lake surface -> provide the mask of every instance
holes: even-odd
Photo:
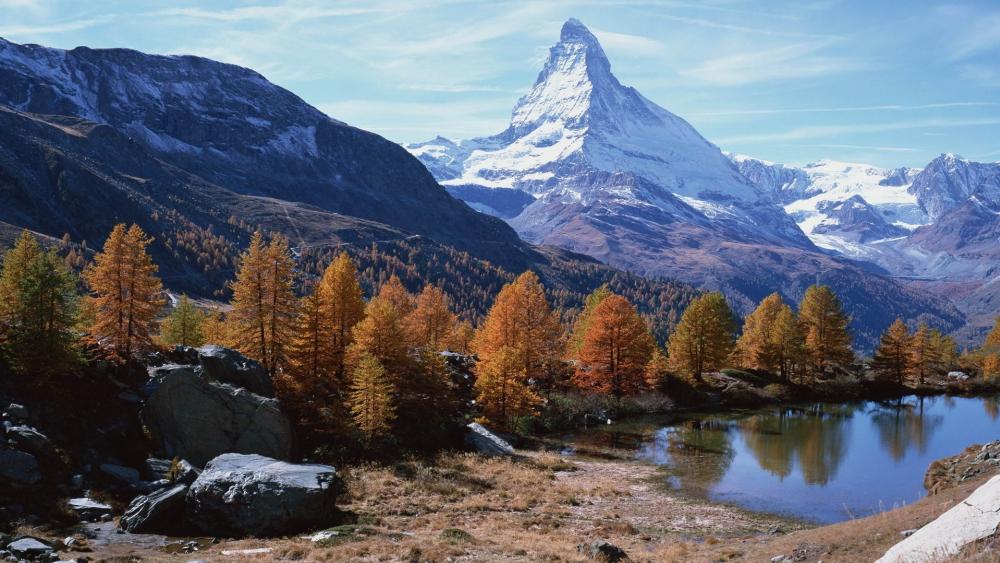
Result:
[[[681,492],[760,511],[786,515],[819,523],[829,523],[866,516],[910,503],[924,497],[923,477],[931,461],[958,453],[970,445],[1000,439],[1000,397],[961,398],[945,397],[908,397],[899,401],[783,406],[716,414],[637,419],[587,430],[570,439],[579,447],[608,447],[631,450],[640,459],[660,466],[665,485]]]

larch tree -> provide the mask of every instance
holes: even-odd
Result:
[[[205,342],[205,337],[203,331],[203,326],[207,315],[193,304],[187,295],[181,295],[177,305],[170,314],[161,324],[161,339],[164,344],[171,345],[191,346],[195,347],[202,346]]]
[[[662,387],[670,369],[667,353],[660,346],[656,346],[650,359],[644,369],[644,379],[647,386],[653,390],[658,390]]]
[[[354,326],[364,318],[365,308],[362,290],[358,280],[356,266],[346,253],[340,253],[326,268],[316,291],[319,298],[319,306],[323,309],[331,324],[330,333],[326,336],[330,341],[334,376],[341,382],[346,382],[346,351],[353,341],[352,333]]]
[[[90,336],[107,358],[119,364],[123,364],[151,347],[157,314],[163,305],[161,281],[156,276],[157,269],[146,249],[152,240],[137,224],[127,228],[123,223],[113,229],[104,246],[84,272],[83,277],[92,292],[88,306],[93,316],[93,322],[89,329]]]
[[[23,276],[33,262],[42,252],[35,237],[28,230],[23,230],[14,245],[4,253],[2,271],[0,271],[0,344],[7,340],[18,323],[17,317],[21,303],[21,284]]]
[[[378,293],[382,299],[390,303],[400,315],[400,318],[404,318],[410,314],[416,305],[413,294],[408,291],[398,276],[394,274],[379,288]]]
[[[518,417],[530,415],[541,400],[526,383],[522,354],[515,348],[504,346],[494,352],[486,359],[477,363],[475,389],[477,396],[477,403],[486,419],[507,429],[511,429]]]
[[[849,318],[843,313],[840,300],[828,286],[813,285],[808,288],[800,305],[799,319],[804,337],[806,352],[813,375],[823,374],[829,367],[850,364],[855,357],[851,348],[851,337],[848,330]]]
[[[785,306],[779,312],[772,327],[771,336],[772,350],[777,363],[780,376],[786,381],[790,380],[793,373],[800,370],[805,355],[804,340],[798,318],[789,306]]]
[[[573,325],[572,331],[568,340],[567,345],[566,358],[570,360],[575,360],[579,358],[579,353],[583,346],[586,333],[591,323],[593,312],[596,307],[603,301],[612,294],[607,284],[603,284],[588,295],[585,301],[583,309],[577,317]]]
[[[931,345],[938,362],[936,367],[937,371],[944,373],[950,371],[958,364],[959,356],[958,347],[953,337],[944,334],[938,329],[931,330]]]
[[[416,300],[416,306],[405,319],[405,325],[409,341],[416,348],[432,351],[439,351],[446,348],[457,323],[456,315],[451,311],[450,302],[447,296],[438,286],[426,285]]]
[[[242,255],[237,277],[233,284],[232,309],[228,317],[232,343],[237,350],[258,361],[274,376],[283,364],[296,316],[297,301],[293,288],[295,276],[294,263],[285,238],[281,235],[275,235],[269,244],[265,244],[262,233],[258,232],[253,235],[249,248]]]
[[[397,382],[403,377],[408,365],[406,338],[402,316],[391,298],[394,291],[383,286],[383,290],[369,301],[365,309],[365,317],[353,328],[353,342],[348,351],[348,363],[354,367],[366,355],[374,357],[388,373],[392,381]]]
[[[471,347],[475,334],[475,330],[470,322],[465,320],[462,320],[457,322],[447,341],[446,349],[461,354],[467,354],[471,351]]]
[[[897,318],[894,322],[883,334],[873,357],[872,368],[880,378],[887,380],[894,381],[899,385],[903,384],[910,365],[910,336],[909,331],[902,319]]]
[[[481,360],[488,360],[502,349],[507,348],[516,352],[520,359],[522,370],[527,380],[548,381],[552,371],[552,366],[558,363],[562,347],[561,340],[562,328],[557,317],[550,307],[539,279],[535,273],[528,271],[520,275],[513,283],[505,285],[498,294],[483,323],[477,332],[471,347]]]
[[[328,310],[323,305],[318,288],[301,300],[296,321],[288,348],[285,367],[275,379],[277,393],[283,404],[288,405],[302,424],[313,426],[320,424],[320,402],[326,402],[330,395],[341,391],[336,378],[337,360],[333,347],[333,341],[330,337],[333,327]]]
[[[720,369],[730,354],[734,343],[735,322],[732,312],[723,295],[718,292],[711,292],[695,298],[685,310],[668,343],[669,363],[674,371],[700,382],[705,371]]]
[[[920,323],[917,329],[909,340],[909,372],[911,376],[919,385],[923,385],[927,376],[933,374],[940,362],[938,351],[933,344],[931,329],[924,323]]]
[[[762,300],[755,310],[748,315],[744,321],[742,334],[736,342],[733,353],[734,362],[740,367],[775,372],[779,371],[779,352],[775,335],[778,324],[778,317],[783,310],[788,307],[777,293],[773,293]]]
[[[655,343],[647,325],[627,299],[618,295],[610,295],[604,299],[593,309],[579,354],[579,362],[572,381],[580,388],[610,394],[617,398],[640,391],[645,385],[645,369],[653,354]]]
[[[360,357],[352,374],[351,389],[349,400],[349,405],[354,423],[365,441],[369,442],[390,435],[396,415],[393,401],[394,391],[392,383],[378,359],[365,353]]]
[[[81,358],[77,346],[78,337],[75,329],[77,296],[75,279],[63,260],[52,250],[40,252],[33,238],[22,237],[8,254],[11,259],[5,260],[0,279],[4,280],[4,295],[6,334],[3,346],[13,368],[19,373],[45,377],[59,374],[78,366]],[[26,265],[19,259],[27,255],[32,256]],[[24,267],[14,273],[10,269]],[[12,288],[7,284],[15,281]]]

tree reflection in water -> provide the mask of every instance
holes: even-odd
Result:
[[[849,444],[848,422],[858,407],[851,405],[833,405],[817,404],[807,407],[781,408],[747,417],[740,422],[740,431],[745,444],[761,468],[783,480],[793,472],[793,463],[797,462],[806,484],[824,485],[832,479],[846,454]]]
[[[925,409],[933,405],[935,399],[920,397],[905,401],[901,399],[889,402],[875,403],[871,411],[871,419],[877,430],[881,444],[896,462],[903,459],[908,451],[915,448],[920,454],[924,453],[933,434],[943,422],[943,416],[939,414],[925,414]],[[945,404],[953,400],[949,397],[943,397]]]
[[[996,421],[1000,415],[1000,396],[985,397],[983,403],[986,414],[990,417],[991,420]]]
[[[723,478],[733,460],[735,453],[731,443],[730,431],[735,425],[735,421],[718,418],[685,420],[674,426],[659,429],[653,434],[653,439],[644,444],[639,453],[640,458],[664,467],[669,478],[668,483],[675,489],[706,491]]]

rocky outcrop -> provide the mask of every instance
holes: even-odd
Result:
[[[274,397],[274,391],[271,379],[266,370],[259,363],[244,356],[238,352],[218,346],[210,345],[198,349],[198,360],[201,367],[203,376],[210,381],[230,384],[245,388],[252,393],[267,397]]]
[[[1000,476],[995,476],[973,492],[970,496],[931,522],[888,550],[876,563],[917,563],[943,561],[956,554],[965,546],[995,533],[1000,522]]]
[[[935,494],[981,475],[996,473],[1000,467],[1000,440],[985,444],[971,446],[958,455],[937,460],[931,463],[925,475],[924,486],[929,494]]]
[[[259,455],[225,454],[210,461],[187,493],[186,520],[202,533],[234,537],[283,535],[330,525],[335,514],[335,501],[339,486],[335,469],[325,465],[291,464]]]
[[[133,533],[155,533],[164,534],[175,533],[183,529],[183,519],[185,507],[185,501],[188,490],[188,485],[181,484],[147,495],[134,498],[119,521],[123,530]]]
[[[110,505],[96,501],[90,498],[84,497],[69,499],[67,503],[69,507],[81,520],[88,521],[95,521],[106,517],[110,517],[113,513],[113,509]]]
[[[466,445],[480,453],[496,456],[503,455],[510,455],[514,454],[514,449],[509,443],[487,429],[479,423],[470,423],[467,427],[465,438]]]
[[[282,412],[276,400],[251,393],[246,389],[227,384],[207,381],[191,366],[165,366],[158,369],[155,376],[156,383],[141,413],[142,419],[165,454],[170,457],[179,456],[197,466],[203,465],[216,456],[227,452],[254,453],[286,460],[290,453],[292,437],[291,423]]]

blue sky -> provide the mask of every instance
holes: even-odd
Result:
[[[514,102],[533,82],[565,18],[579,17],[601,39],[618,79],[687,120],[721,148],[775,161],[801,164],[825,157],[887,166],[922,165],[943,151],[979,160],[1000,161],[1000,3],[963,3],[840,1],[795,2],[602,0],[525,2],[441,0],[338,2],[307,0],[224,2],[93,0],[0,0],[0,37],[52,46],[129,47],[149,52],[195,54],[251,67],[335,117],[401,142],[425,140],[437,134],[458,138],[492,134],[504,129]]]

